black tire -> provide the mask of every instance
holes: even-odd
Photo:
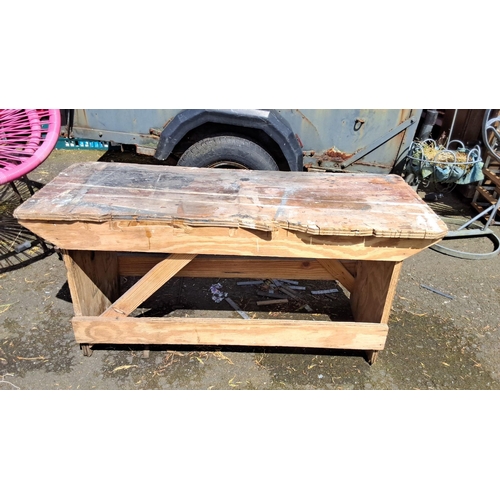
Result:
[[[217,136],[203,139],[188,148],[178,161],[177,165],[201,168],[233,168],[257,170],[280,170],[274,160],[265,150],[255,143],[249,140],[240,137],[226,136]]]

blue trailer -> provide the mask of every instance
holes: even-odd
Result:
[[[422,110],[402,109],[342,109],[338,110],[276,109],[271,110],[227,109],[144,110],[77,109],[63,111],[65,124],[62,131],[64,137],[102,141],[123,145],[133,145],[138,153],[153,157],[160,163],[201,167],[224,167],[299,171],[304,170],[341,172],[402,173],[408,152],[417,130]]]

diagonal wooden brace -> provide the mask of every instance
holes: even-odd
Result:
[[[172,254],[157,264],[123,295],[119,298],[100,315],[102,317],[113,318],[117,319],[126,317],[135,310],[135,309],[195,258],[196,254],[191,255],[187,254]]]
[[[339,281],[349,292],[352,292],[355,284],[355,279],[342,263],[337,260],[325,259],[317,259],[317,262],[321,264],[331,275],[335,279]]]

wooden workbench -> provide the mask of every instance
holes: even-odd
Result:
[[[400,177],[393,175],[335,174],[229,170],[92,162],[75,164],[64,171],[16,210],[15,215],[21,224],[62,250],[66,266],[75,315],[72,320],[76,341],[87,347],[96,344],[170,344],[282,346],[367,350],[370,363],[384,346],[387,335],[389,314],[403,260],[439,241],[448,230],[437,216]],[[166,318],[129,317],[133,311],[174,276],[338,280],[348,292],[355,322],[244,319]],[[121,296],[120,275],[144,275],[137,283]]]

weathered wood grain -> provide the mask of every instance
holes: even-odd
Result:
[[[248,171],[92,162],[73,165],[58,176],[16,210],[15,215],[21,222],[31,220],[97,222],[122,220],[129,221],[160,221],[165,225],[175,226],[244,228],[273,232],[280,228],[312,235],[326,235],[393,238],[438,239],[446,235],[447,229],[437,216],[399,176],[391,175]]]
[[[126,318],[115,320],[110,318],[74,317],[72,322],[77,342],[94,344],[103,343],[118,344],[231,345],[270,346],[353,349],[383,349],[388,329],[387,324],[294,320],[261,320],[189,318]]]
[[[180,271],[185,266],[195,258],[195,255],[173,254],[158,263],[131,288],[105,310],[101,315],[101,317],[115,318],[116,319],[128,316],[132,312],[143,302]]]
[[[292,231],[280,228],[272,232],[257,231],[243,228],[172,226],[163,223],[119,221],[95,223],[74,221],[69,223],[59,222],[25,221],[21,223],[36,234],[61,248],[115,251],[122,251],[126,249],[136,252],[200,254],[268,257],[335,259],[356,260],[403,260],[434,244],[435,239],[416,239],[345,236],[321,236]]]
[[[119,296],[119,280],[117,255],[113,252],[73,251],[62,250],[67,273],[69,286],[75,314],[88,316],[99,315]]]
[[[316,260],[292,259],[277,259],[234,257],[219,257],[199,256],[177,273],[177,277],[204,278],[253,278],[257,279],[268,278],[284,279],[323,280],[337,279]],[[159,255],[119,253],[118,258],[119,275],[124,276],[144,276],[152,267],[165,258],[165,255]],[[344,262],[343,266],[349,266],[353,270],[355,266],[355,262],[349,265]]]
[[[356,321],[388,323],[388,321],[393,300],[396,290],[398,279],[403,262],[381,262],[359,261],[358,266],[357,275],[354,288],[350,297],[352,312]]]
[[[319,259],[317,262],[330,274],[332,279],[337,279],[350,293],[354,289],[355,281],[354,277],[348,270],[340,261],[332,260]]]
[[[350,297],[351,307],[355,321],[381,323],[388,323],[391,309],[397,286],[398,280],[402,265],[402,262],[382,262],[360,261],[357,264],[357,274],[355,284]],[[374,363],[378,355],[377,350],[372,350],[368,349],[367,357],[370,364]]]

